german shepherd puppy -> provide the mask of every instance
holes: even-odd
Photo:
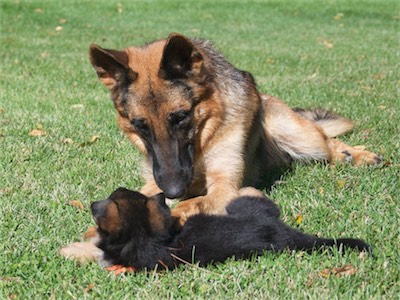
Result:
[[[260,193],[253,192],[247,188],[241,190],[241,196],[230,203],[226,208],[226,215],[208,215],[201,213],[188,218],[181,231],[175,231],[174,222],[170,209],[165,203],[165,198],[162,193],[149,198],[140,193],[128,190],[124,188],[119,188],[111,194],[108,199],[91,203],[91,209],[93,217],[98,226],[99,239],[97,245],[103,252],[103,259],[107,265],[117,265],[125,267],[132,267],[136,270],[146,269],[172,269],[181,263],[198,263],[202,266],[216,262],[221,262],[230,257],[237,259],[248,258],[253,255],[259,255],[266,251],[301,250],[310,251],[333,246],[343,248],[371,251],[371,247],[361,240],[346,238],[336,240],[316,237],[303,233],[288,226],[279,219],[279,208]]]
[[[355,165],[379,163],[380,159],[376,154],[347,145],[333,137],[349,131],[353,128],[353,122],[338,115],[321,109],[313,110],[291,109],[276,97],[258,93],[252,74],[233,67],[207,40],[195,39],[173,33],[166,39],[156,41],[141,47],[131,47],[120,51],[101,48],[93,43],[90,47],[90,60],[100,80],[110,91],[112,100],[116,109],[119,127],[144,155],[144,175],[146,183],[140,191],[148,197],[163,192],[167,198],[190,199],[181,202],[172,212],[184,222],[188,216],[201,212],[209,214],[223,214],[229,201],[238,196],[239,189],[244,186],[259,186],[263,184],[265,176],[294,160],[309,161],[353,161]]]

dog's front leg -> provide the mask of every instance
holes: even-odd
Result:
[[[213,215],[214,214],[225,214],[226,212],[225,208],[233,199],[239,196],[239,190],[242,184],[243,172],[243,167],[244,163],[241,157],[232,155],[231,157],[229,154],[229,150],[226,151],[226,156],[212,159],[212,154],[207,164],[206,181],[207,195],[195,197],[181,202],[171,211],[173,216],[179,219],[180,225],[183,225],[190,216],[200,213]],[[234,151],[236,149],[230,149]]]
[[[176,207],[171,210],[172,216],[178,219],[179,226],[183,226],[187,219],[191,216],[201,213],[213,215],[223,214],[227,213],[225,209],[229,202],[238,196],[239,194],[237,189],[227,189],[221,186],[220,189],[210,193],[204,196],[200,196],[183,201],[180,202]]]

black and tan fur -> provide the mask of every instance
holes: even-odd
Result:
[[[223,214],[229,201],[237,196],[241,186],[257,186],[263,184],[265,176],[294,160],[309,161],[353,161],[355,165],[379,163],[380,159],[376,154],[347,145],[333,138],[352,129],[354,123],[338,115],[322,110],[293,110],[280,100],[272,96],[260,94],[251,75],[234,67],[208,41],[188,38],[179,34],[171,34],[167,39],[159,40],[140,47],[131,47],[120,51],[104,49],[94,43],[90,47],[90,60],[100,80],[109,90],[116,109],[119,127],[144,155],[144,174],[146,182],[141,192],[148,196],[164,192],[168,198],[190,199],[182,202],[173,210],[173,215],[181,217],[182,224],[188,216],[201,212],[209,214]]]
[[[266,198],[260,193],[254,192],[249,188],[243,189],[239,192],[240,196],[232,201],[226,208],[227,215],[206,215],[202,213],[189,217],[181,230],[176,231],[169,207],[165,203],[165,196],[161,194],[148,198],[142,194],[119,187],[108,199],[91,203],[92,215],[98,226],[99,239],[97,245],[103,252],[102,258],[105,265],[116,265],[124,267],[132,267],[138,271],[144,269],[172,269],[183,263],[198,263],[202,266],[212,263],[221,262],[230,257],[241,259],[256,255],[260,255],[266,251],[278,252],[286,250],[297,250],[310,251],[328,247],[336,247],[344,249],[352,248],[361,251],[371,251],[371,247],[361,240],[351,238],[331,239],[321,238],[303,233],[288,226],[279,219],[279,208],[270,200]]]

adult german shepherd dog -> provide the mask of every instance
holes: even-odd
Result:
[[[180,34],[173,33],[166,39],[156,41],[141,47],[131,47],[120,51],[101,48],[93,43],[90,47],[90,60],[100,80],[110,91],[112,100],[117,111],[117,119],[120,128],[145,157],[145,185],[140,191],[148,197],[163,192],[167,198],[179,198],[183,200],[172,212],[183,223],[188,216],[199,213],[212,214],[225,214],[227,203],[236,197],[241,186],[261,186],[266,175],[294,160],[309,161],[353,161],[354,165],[379,163],[381,159],[376,154],[350,146],[333,138],[353,129],[353,122],[336,114],[320,109],[314,110],[292,109],[275,97],[258,93],[252,74],[233,67],[207,40],[189,38]]]

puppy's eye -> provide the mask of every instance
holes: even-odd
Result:
[[[191,119],[191,111],[180,110],[171,114],[169,118],[170,124],[173,126],[181,126],[185,125],[189,123]]]
[[[131,121],[132,126],[137,130],[141,132],[147,131],[149,128],[148,124],[147,123],[144,119],[140,118],[136,118]]]

